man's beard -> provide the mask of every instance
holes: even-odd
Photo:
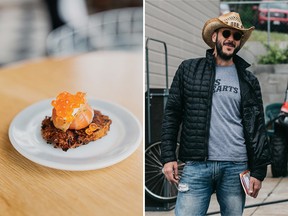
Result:
[[[231,60],[231,58],[233,58],[240,49],[240,47],[239,46],[235,48],[233,53],[229,55],[224,53],[223,51],[223,47],[221,43],[220,44],[220,40],[219,42],[217,37],[216,44],[216,46],[217,54],[220,58],[226,61]]]

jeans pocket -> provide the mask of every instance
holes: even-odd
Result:
[[[198,161],[186,161],[185,164],[185,166],[189,166],[199,163]]]

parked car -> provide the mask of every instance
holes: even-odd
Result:
[[[256,20],[257,20],[256,26],[261,29],[266,29],[267,27],[267,23],[269,19],[269,11],[270,13],[270,25],[272,30],[275,29],[280,30],[287,31],[288,27],[288,2],[274,1],[271,4],[271,1],[264,1],[259,4],[259,6],[254,6],[253,9],[257,11],[256,16],[257,16]]]

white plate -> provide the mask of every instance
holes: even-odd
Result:
[[[52,99],[47,99],[34,104],[21,111],[12,121],[9,128],[9,139],[16,150],[25,157],[36,163],[53,168],[65,170],[90,170],[102,168],[115,164],[123,160],[133,153],[136,150],[140,143],[142,138],[142,132],[140,123],[128,110],[115,104],[99,100],[87,99],[92,108],[99,110],[105,115],[108,115],[112,122],[109,133],[100,139],[74,149],[70,149],[66,152],[61,149],[55,148],[51,144],[47,144],[41,135],[41,124],[45,116],[51,116],[52,107],[50,104]]]

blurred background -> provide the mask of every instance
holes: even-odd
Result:
[[[119,40],[119,33],[124,31],[128,39],[134,42],[133,46],[137,45],[142,47],[142,22],[143,16],[142,12],[143,0],[138,0],[69,0],[0,0],[0,67],[16,62],[35,58],[50,55],[56,55],[71,54],[79,52],[85,52],[98,49],[99,45],[94,45],[105,37],[107,42],[108,35],[100,35],[100,25],[102,30],[108,27],[103,27],[103,20],[110,19],[109,23],[114,22],[114,27],[109,24],[109,35],[114,34],[109,41],[114,41],[113,45],[109,44],[110,47],[115,47],[115,34]],[[115,10],[119,11],[113,15],[106,13],[104,18],[104,12]],[[133,42],[125,42],[126,49]],[[120,10],[130,8],[129,12]],[[108,47],[108,41],[105,45],[104,49]],[[81,40],[78,38],[81,30]],[[93,40],[97,36],[99,41]],[[82,44],[85,39],[85,46]],[[65,39],[66,44],[62,43]],[[125,18],[122,14],[126,14]],[[133,33],[133,41],[131,38]],[[127,35],[129,31],[129,38]]]

